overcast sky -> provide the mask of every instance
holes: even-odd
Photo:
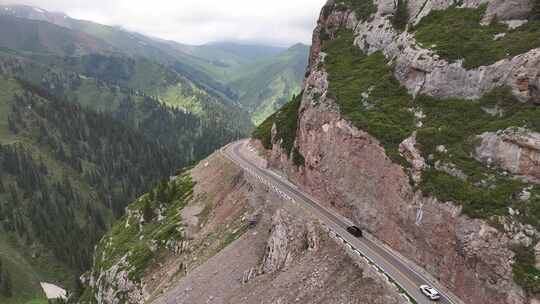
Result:
[[[77,19],[84,19],[110,25],[120,25],[127,29],[162,38],[190,44],[200,44],[217,41],[236,41],[250,43],[262,43],[283,46],[288,46],[298,42],[311,44],[311,35],[321,8],[327,0],[0,0],[1,4],[24,4],[40,7],[47,10],[64,12]]]

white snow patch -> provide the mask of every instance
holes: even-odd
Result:
[[[66,299],[67,295],[66,290],[65,290],[60,287],[53,284],[42,282],[40,284],[46,295],[47,299],[57,299],[61,298],[62,299]]]
[[[33,8],[36,12],[42,13],[46,12],[45,11],[39,8]]]

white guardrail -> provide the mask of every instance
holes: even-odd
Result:
[[[340,241],[354,253],[364,260],[367,264],[374,268],[381,276],[385,280],[390,284],[400,291],[400,295],[410,303],[412,304],[416,302],[412,296],[408,294],[404,288],[394,279],[390,276],[369,257],[364,254],[348,242],[330,227],[323,223],[321,223],[327,230],[330,236]],[[296,204],[295,200],[268,181],[256,173],[250,168],[246,167],[239,163],[233,158],[228,156],[225,151],[230,144],[220,149],[221,153],[228,158],[245,171],[252,175],[264,185],[271,189],[276,193],[283,199],[289,201]]]

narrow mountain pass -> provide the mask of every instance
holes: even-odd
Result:
[[[394,281],[417,303],[432,303],[420,292],[419,287],[426,284],[440,288],[441,283],[430,280],[416,271],[405,261],[374,241],[367,237],[357,238],[347,232],[346,228],[352,225],[351,221],[338,215],[334,212],[324,207],[309,195],[303,192],[290,182],[261,165],[262,162],[252,160],[257,157],[247,146],[249,141],[243,140],[231,144],[222,149],[223,154],[245,170],[256,176],[292,203],[301,205],[321,221],[333,233],[345,243],[350,245],[359,256],[364,256],[385,273],[390,279]],[[448,292],[443,292],[440,303],[464,303],[455,296]]]

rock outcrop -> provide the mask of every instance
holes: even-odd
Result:
[[[434,199],[424,199],[421,193],[415,193],[409,183],[409,177],[401,167],[390,160],[376,139],[364,132],[354,128],[336,113],[314,107],[307,98],[302,114],[297,142],[301,152],[306,157],[306,166],[298,170],[288,167],[289,174],[306,190],[330,207],[334,207],[401,253],[415,261],[457,293],[468,303],[483,303],[481,299],[490,298],[492,303],[524,303],[525,297],[520,288],[513,282],[511,264],[513,253],[510,249],[510,238],[478,220],[473,220],[461,215],[460,208],[450,203],[443,204]]]
[[[97,303],[102,304],[137,303],[143,303],[148,294],[144,292],[140,285],[129,278],[129,273],[128,269],[132,266],[127,262],[127,256],[123,256],[120,260],[107,270],[100,273],[95,280],[91,276],[89,282],[87,282],[95,292],[94,296]]]
[[[272,219],[272,226],[261,268],[261,273],[274,273],[279,271],[291,264],[298,255],[306,250],[311,250],[316,249],[319,245],[318,232],[315,226],[310,221],[304,225],[300,224],[293,225],[294,222],[286,212],[278,208]]]
[[[411,164],[411,171],[410,169],[411,176],[414,182],[419,182],[421,179],[422,171],[426,166],[425,160],[418,149],[416,147],[416,133],[413,133],[413,135],[402,142],[399,147],[399,151],[402,156]]]
[[[524,101],[540,102],[540,76],[537,69],[540,64],[540,49],[534,49],[524,54],[499,61],[491,65],[468,70],[463,67],[461,62],[451,63],[441,58],[434,52],[417,43],[413,34],[405,31],[400,33],[394,29],[388,16],[395,12],[395,0],[378,0],[378,10],[375,17],[366,22],[358,21],[354,14],[342,11],[334,12],[328,16],[322,15],[314,37],[321,31],[336,32],[342,24],[347,28],[353,30],[357,38],[356,44],[359,48],[368,53],[382,51],[388,59],[395,64],[395,75],[411,94],[424,94],[439,98],[445,98],[456,97],[468,99],[476,99],[496,87],[507,85],[513,89],[514,94]],[[483,4],[487,4],[486,21],[496,15],[501,20],[514,20],[527,15],[531,8],[529,0],[501,1],[472,0],[463,2],[462,7],[476,8]],[[442,10],[454,5],[456,1],[448,0],[438,1],[426,0],[408,0],[408,5],[411,24],[416,24],[433,10]],[[314,41],[314,51],[320,50],[320,42]]]
[[[525,129],[519,129],[513,128],[496,132],[487,132],[479,136],[481,142],[476,149],[476,157],[481,161],[489,165],[497,165],[515,175],[519,175],[532,182],[540,183],[540,133],[532,132]]]

